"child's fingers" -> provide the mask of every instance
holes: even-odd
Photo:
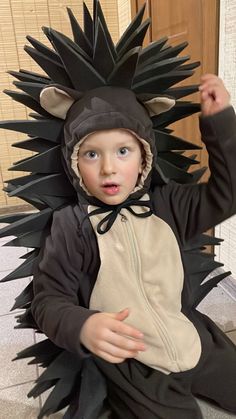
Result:
[[[129,358],[133,358],[138,355],[138,351],[130,351],[116,346],[108,342],[103,342],[100,349],[98,349],[97,353],[100,357],[101,352],[106,353],[114,357],[118,358],[122,358],[124,359]]]
[[[126,308],[121,311],[117,313],[113,313],[115,314],[115,317],[114,318],[120,321],[123,321],[124,320],[129,316],[130,312],[128,308]]]
[[[110,317],[111,317],[115,320],[117,320],[117,323],[114,323],[114,331],[121,334],[130,336],[136,339],[139,339],[143,337],[143,333],[137,329],[122,322],[130,315],[130,310],[127,308],[117,313],[105,313]]]
[[[132,326],[131,326],[120,321],[115,320],[111,326],[111,330],[116,333],[121,334],[119,335],[129,336],[135,339],[142,339],[143,337],[143,333],[137,329]]]
[[[138,340],[134,339],[129,336],[125,336],[112,332],[110,332],[107,336],[106,341],[114,345],[115,346],[125,350],[132,351],[144,351],[146,350],[146,346],[142,340]]]
[[[121,363],[125,361],[125,358],[123,358],[115,357],[108,353],[103,351],[100,351],[99,354],[95,354],[104,360],[110,363]]]

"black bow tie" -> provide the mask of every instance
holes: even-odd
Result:
[[[99,234],[103,234],[110,230],[118,215],[123,208],[125,208],[131,213],[136,216],[141,218],[145,218],[151,215],[153,211],[152,210],[151,204],[150,200],[129,199],[125,201],[118,205],[105,205],[94,210],[89,213],[85,218],[95,215],[109,212],[97,225],[97,231]],[[141,213],[133,211],[133,206],[140,206],[149,208],[149,210]]]

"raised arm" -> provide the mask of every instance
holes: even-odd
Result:
[[[207,183],[202,183],[194,185],[181,185],[171,182],[161,190],[159,198],[163,205],[169,206],[181,240],[184,241],[198,234],[202,233],[236,213],[236,119],[234,110],[230,105],[230,97],[223,83],[217,76],[211,75],[205,75],[202,79],[200,90],[202,106],[202,114],[200,117],[200,128],[203,142],[205,143],[209,156],[209,166],[211,174]]]

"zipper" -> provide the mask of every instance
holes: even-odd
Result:
[[[149,302],[146,295],[142,282],[140,272],[140,264],[139,260],[137,247],[136,245],[134,232],[126,215],[120,213],[122,223],[124,224],[131,250],[131,253],[133,264],[134,269],[138,283],[138,287],[142,294],[142,296],[145,300],[147,306],[149,310],[155,318],[158,326],[160,330],[160,336],[171,360],[177,362],[177,356],[176,351],[173,344],[168,332],[162,320],[158,314],[153,308]]]

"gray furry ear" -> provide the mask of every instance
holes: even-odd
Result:
[[[156,97],[144,102],[143,103],[149,113],[150,117],[155,116],[168,111],[169,110],[173,107],[175,106],[176,101],[172,98],[167,97],[163,96],[158,96]]]
[[[77,92],[72,91],[72,89],[66,88],[62,88],[55,86],[49,86],[43,89],[40,94],[40,104],[47,112],[56,117],[65,120],[68,112],[73,103],[82,96]]]

